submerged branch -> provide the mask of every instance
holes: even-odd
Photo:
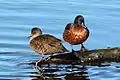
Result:
[[[94,64],[92,65],[101,63],[106,62],[120,62],[120,47],[115,47],[113,48],[99,49],[91,50],[83,52],[77,51],[73,53],[72,52],[68,53],[61,54],[48,57],[47,59],[43,60],[40,62],[39,61],[39,65],[42,64],[52,63],[61,64],[59,63],[65,64],[69,63],[72,64],[70,63],[75,64],[82,64],[86,65],[84,64],[88,65],[91,64],[89,65]]]

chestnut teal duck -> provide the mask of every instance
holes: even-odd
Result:
[[[84,17],[82,15],[78,15],[78,17],[77,15],[74,21],[74,23],[69,23],[67,24],[63,33],[63,39],[70,44],[71,44],[71,46],[72,48],[72,45],[76,45],[81,44],[81,48],[80,51],[84,51],[88,50],[84,47],[83,42],[85,42],[89,36],[89,31],[85,24]],[[73,48],[72,49],[72,51],[74,51]]]

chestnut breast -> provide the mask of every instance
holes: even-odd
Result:
[[[63,36],[64,40],[68,42],[73,45],[81,44],[82,43],[88,38],[89,34],[89,33],[88,29],[84,27],[81,25],[82,26],[77,26],[73,24],[69,24],[68,27],[67,25],[63,34]]]

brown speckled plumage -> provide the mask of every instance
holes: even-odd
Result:
[[[34,35],[31,36],[37,35],[35,37],[32,38],[32,36],[30,40],[30,46],[36,52],[40,54],[43,54],[43,55],[50,55],[50,54],[54,54],[54,53],[63,53],[63,52],[68,52],[68,50],[62,45],[62,41],[59,39],[51,35],[48,34],[42,34],[42,31],[41,34],[38,34],[36,35],[36,33],[40,33],[40,32],[38,32],[39,30],[38,30],[39,28],[33,28],[32,30],[34,29],[34,30],[38,30],[37,32],[34,33]],[[33,31],[30,31],[33,32]],[[32,34],[32,33],[31,33]]]

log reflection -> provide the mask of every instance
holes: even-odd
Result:
[[[64,65],[66,64],[62,65],[63,64],[59,65],[61,64],[51,64],[49,67],[46,63],[46,65],[44,64],[43,66],[42,64],[40,68],[39,66],[39,73],[37,73],[41,76],[32,77],[32,80],[90,80],[88,75],[87,68],[85,66],[77,65],[68,64]]]

